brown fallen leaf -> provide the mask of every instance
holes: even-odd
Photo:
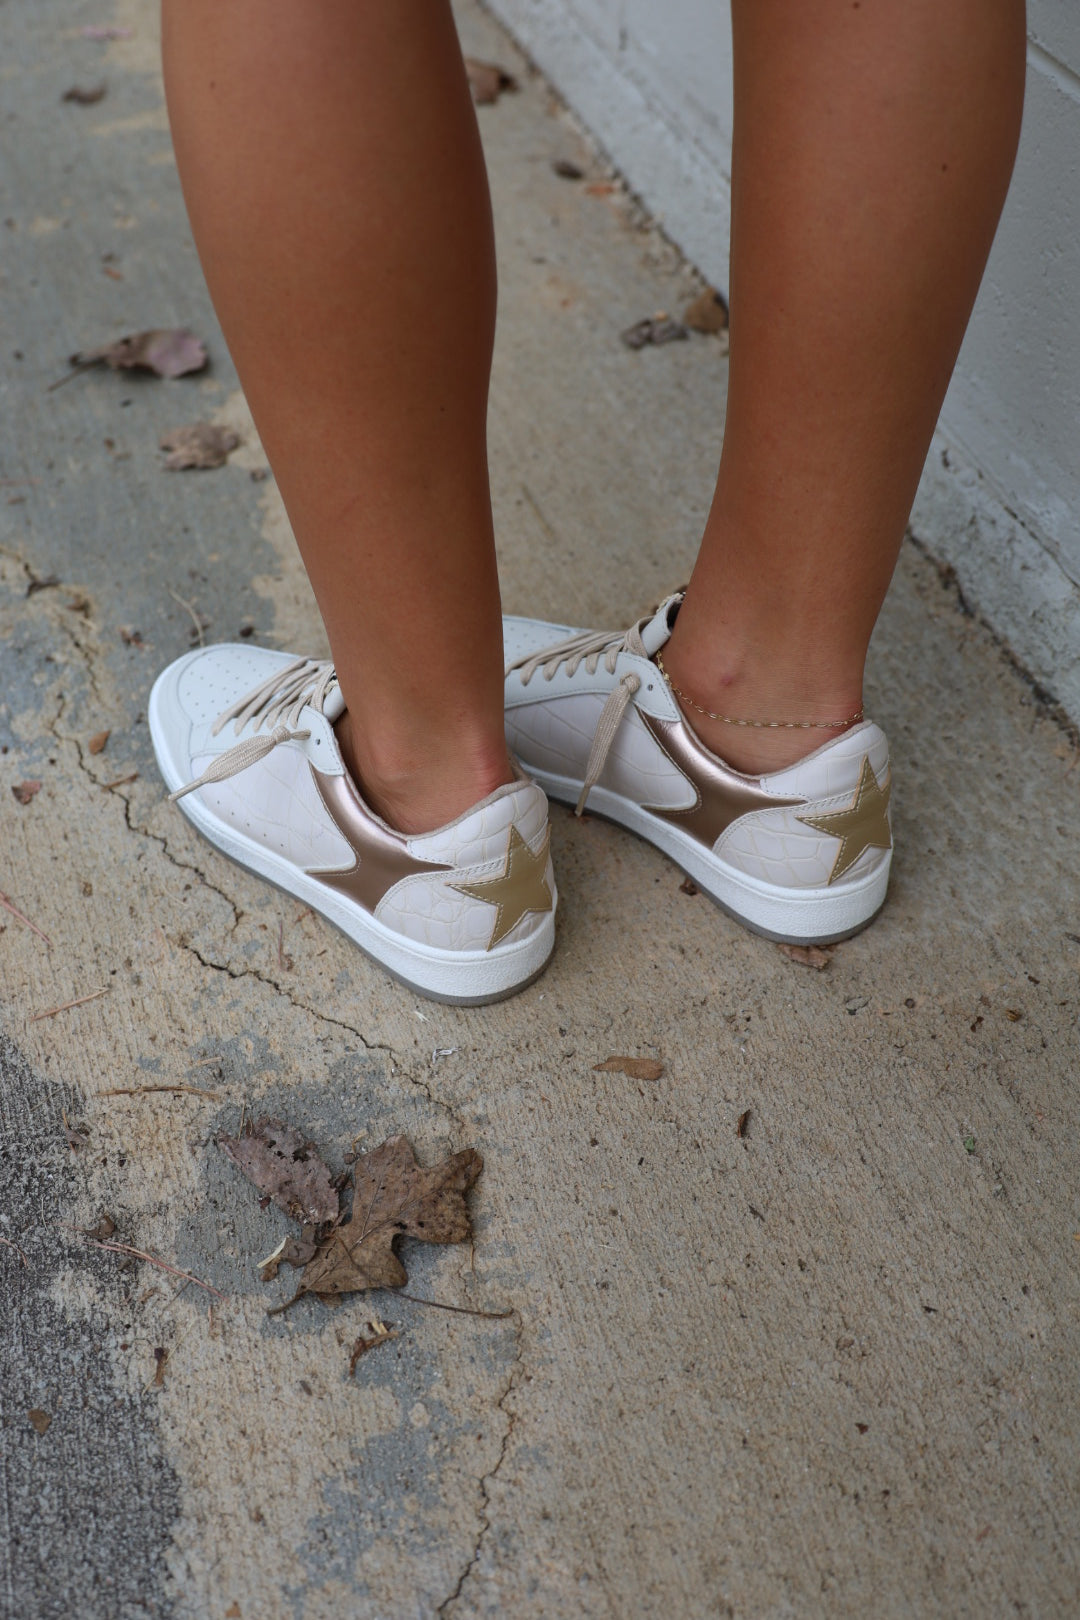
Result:
[[[744,1139],[747,1135],[748,1127],[751,1116],[751,1109],[745,1109],[738,1117],[736,1124],[736,1134],[740,1139]]]
[[[89,740],[87,745],[88,751],[91,755],[99,755],[104,749],[111,734],[110,730],[104,730],[92,736]]]
[[[94,105],[103,99],[107,91],[107,84],[103,82],[96,86],[88,88],[74,85],[63,93],[61,100],[66,103],[72,103],[82,106]]]
[[[819,971],[828,968],[832,960],[831,947],[805,946],[778,942],[778,950],[790,959]]]
[[[314,1237],[315,1227],[305,1224],[300,1239],[285,1237],[274,1252],[264,1260],[257,1263],[262,1281],[266,1283],[275,1279],[282,1264],[287,1264],[299,1269],[305,1266],[315,1255],[318,1246]]]
[[[224,1620],[242,1620],[242,1612],[238,1602],[234,1601],[230,1608],[225,1611]]]
[[[162,435],[159,441],[160,448],[168,452],[165,463],[167,470],[212,469],[224,465],[229,454],[240,445],[240,437],[233,429],[203,421],[199,421],[175,429]]]
[[[95,1239],[100,1242],[106,1241],[113,1237],[116,1231],[116,1224],[109,1213],[104,1211],[93,1228],[79,1229],[82,1234]]]
[[[658,1081],[664,1071],[664,1064],[658,1060],[623,1056],[611,1056],[604,1061],[593,1066],[593,1072],[622,1072],[631,1078],[649,1081]]]
[[[265,1118],[252,1123],[238,1138],[218,1137],[218,1145],[257,1188],[300,1224],[322,1225],[339,1218],[340,1200],[331,1173],[313,1144],[293,1128],[276,1118]]]
[[[153,1353],[156,1365],[153,1383],[156,1387],[164,1387],[164,1377],[165,1367],[170,1353],[167,1348],[159,1346],[154,1348]]]
[[[62,1109],[62,1124],[65,1137],[72,1151],[78,1151],[86,1146],[90,1139],[89,1132],[83,1127],[79,1126],[73,1127],[69,1122],[66,1109]]]
[[[41,780],[27,780],[12,786],[11,791],[17,802],[24,806],[29,804],[41,789],[43,784]]]
[[[44,1435],[51,1424],[52,1416],[40,1409],[30,1409],[28,1415],[30,1422],[39,1436]]]
[[[208,354],[203,341],[187,328],[154,329],[127,335],[91,350],[73,355],[69,363],[79,370],[103,363],[113,370],[145,370],[162,377],[173,378],[203,370],[208,363]]]
[[[517,79],[498,64],[466,57],[465,64],[474,103],[478,105],[488,105],[494,103],[502,92],[516,92],[518,88]]]
[[[687,328],[682,323],[667,316],[657,316],[643,319],[621,333],[621,339],[626,346],[634,350],[639,350],[647,346],[661,346],[671,342],[685,340],[688,336]]]
[[[379,1345],[400,1336],[398,1329],[389,1327],[379,1319],[366,1323],[368,1330],[368,1336],[360,1335],[354,1341],[350,1355],[349,1376],[354,1376],[357,1363],[362,1355]]]
[[[684,324],[693,330],[702,333],[713,334],[726,330],[729,323],[728,308],[726,302],[716,290],[709,287],[690,303],[683,315]]]
[[[323,1297],[378,1287],[400,1288],[408,1281],[406,1269],[392,1248],[400,1235],[440,1244],[468,1241],[472,1231],[464,1194],[480,1175],[484,1162],[476,1149],[467,1149],[428,1169],[420,1166],[406,1137],[398,1134],[355,1160],[353,1209],[347,1222],[333,1229],[320,1243],[318,1252],[304,1270],[295,1298],[311,1293]]]

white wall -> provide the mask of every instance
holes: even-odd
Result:
[[[953,565],[968,599],[1004,637],[1030,672],[1080,719],[1080,4],[1075,0],[1029,0],[1028,86],[1021,147],[1009,200],[913,514],[912,528],[934,554]],[[726,287],[729,235],[731,116],[730,22],[726,5],[700,0],[487,0],[595,135],[674,240],[713,282]]]

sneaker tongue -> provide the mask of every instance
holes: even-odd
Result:
[[[650,658],[665,645],[671,634],[677,612],[683,598],[683,592],[679,591],[672,594],[662,602],[653,617],[640,627],[641,639],[646,652]]]
[[[345,711],[346,707],[345,701],[341,692],[340,686],[335,685],[328,695],[323,706],[323,713],[329,724],[334,725]]]

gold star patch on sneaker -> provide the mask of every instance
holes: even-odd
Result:
[[[843,875],[868,848],[889,849],[892,844],[888,813],[892,780],[887,780],[883,789],[879,786],[868,757],[864,755],[859,782],[854,799],[849,807],[838,811],[796,817],[799,821],[839,840],[840,844],[828,881],[830,885]]]
[[[516,828],[511,826],[504,871],[493,877],[448,885],[466,896],[494,905],[497,909],[492,934],[487,949],[491,950],[512,931],[526,914],[547,912],[553,909],[553,897],[546,877],[549,837],[547,830],[539,851],[534,854]]]

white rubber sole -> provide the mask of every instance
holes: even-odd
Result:
[[[429,999],[455,1005],[482,1005],[501,1000],[527,987],[543,972],[553,952],[555,940],[554,914],[545,917],[541,926],[525,939],[486,951],[449,951],[407,939],[307,872],[226,824],[192,794],[177,802],[176,807],[217,850],[321,914],[405,987]],[[148,708],[148,723],[158,765],[169,792],[184,784],[185,779],[168,753],[161,716],[161,677],[151,692]]]
[[[890,864],[888,860],[865,876],[835,888],[796,889],[779,887],[739,872],[685,832],[608,789],[596,785],[590,794],[585,813],[596,813],[638,834],[663,852],[727,913],[761,936],[779,942],[804,945],[833,943],[855,934],[872,921],[886,899]],[[576,806],[582,783],[527,766],[525,767],[551,799]]]

